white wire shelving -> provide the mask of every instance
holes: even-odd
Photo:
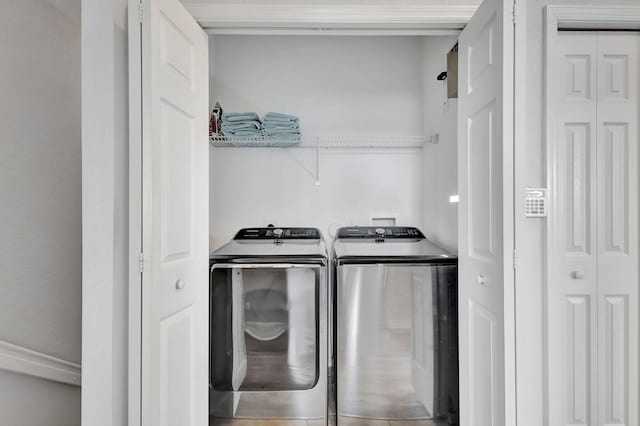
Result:
[[[412,149],[421,148],[426,144],[438,144],[438,135],[432,137],[418,136],[389,136],[385,135],[359,136],[344,135],[336,136],[318,136],[312,137],[304,136],[297,140],[282,138],[261,136],[244,138],[232,137],[210,136],[210,145],[217,148],[308,148],[313,150],[315,159],[315,170],[308,170],[315,180],[315,185],[320,185],[320,151],[328,149]]]
[[[210,144],[215,147],[225,147],[229,148],[248,147],[273,148],[287,148],[291,147],[320,149],[359,148],[420,148],[427,143],[432,143],[430,138],[423,136],[392,136],[382,135],[360,136],[341,135],[339,136],[319,136],[309,137],[303,136],[298,140],[282,139],[275,137],[260,136],[256,137],[232,137],[210,136]]]

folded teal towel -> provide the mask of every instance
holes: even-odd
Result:
[[[238,122],[222,122],[221,127],[222,131],[230,131],[242,129],[251,129],[260,130],[262,126],[259,121],[242,121]]]
[[[279,132],[284,132],[282,133],[291,132],[299,132],[300,128],[297,126],[264,126],[263,128],[265,132],[272,132],[270,131]]]
[[[264,126],[272,125],[276,126],[283,125],[299,125],[299,121],[294,121],[286,120],[288,121],[282,120],[263,120],[262,122]]]
[[[264,123],[299,123],[299,121],[297,120],[281,119],[275,118],[277,119],[270,119],[266,118],[261,121]]]
[[[258,131],[252,130],[236,130],[238,131],[230,132],[223,132],[224,137],[257,137],[262,136],[262,133]]]
[[[248,121],[260,121],[260,118],[258,114],[254,112],[244,112],[240,113],[224,113],[222,116],[222,122],[227,122]]]

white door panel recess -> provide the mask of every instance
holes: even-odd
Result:
[[[141,139],[132,133],[132,172],[141,174],[140,192],[131,196],[141,197],[139,230],[134,220],[130,231],[132,238],[140,240],[143,256],[141,278],[141,319],[140,408],[142,425],[206,425],[208,416],[208,282],[207,278],[208,252],[208,38],[178,0],[145,1],[138,20],[138,1],[130,1],[130,13],[135,14],[135,19],[130,19],[130,37],[139,37],[140,49],[131,51],[134,71],[131,96],[142,96],[131,101],[132,106],[138,105],[141,114],[132,113],[132,128],[140,129]]]
[[[496,426],[505,424],[505,392],[507,375],[505,371],[505,301],[506,286],[512,285],[512,277],[505,276],[505,236],[513,233],[505,228],[510,227],[512,216],[504,196],[508,191],[504,181],[512,176],[513,107],[513,23],[511,19],[512,1],[485,0],[459,37],[459,99],[458,110],[459,160],[458,164],[460,200],[459,207],[459,275],[460,407],[460,425]]]
[[[549,100],[554,113],[554,137],[549,146],[550,175],[549,182],[552,194],[552,207],[549,219],[549,248],[547,302],[549,424],[620,425],[630,426],[638,424],[638,217],[638,55],[640,47],[638,33],[592,32],[560,33],[551,60],[555,64],[553,99]]]

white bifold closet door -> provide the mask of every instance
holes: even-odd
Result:
[[[130,322],[140,328],[130,327],[131,334],[140,334],[140,343],[131,339],[129,425],[162,426],[202,426],[208,424],[208,219],[209,176],[208,151],[208,37],[178,0],[129,0],[130,111],[131,247],[140,250],[141,268],[131,274]],[[138,252],[129,255],[136,260]]]
[[[638,302],[638,124],[639,108],[638,85],[638,59],[640,44],[638,32],[561,32],[550,58],[556,70],[549,76],[553,87],[551,100],[554,134],[548,154],[551,207],[548,223],[547,342],[548,425],[634,426],[639,424],[638,409],[638,335],[639,331]]]

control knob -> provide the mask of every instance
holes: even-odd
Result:
[[[386,232],[384,228],[376,228],[375,232],[377,236],[383,237],[384,236]]]
[[[277,238],[283,237],[282,236],[283,234],[283,230],[279,228],[273,230],[273,235]]]

